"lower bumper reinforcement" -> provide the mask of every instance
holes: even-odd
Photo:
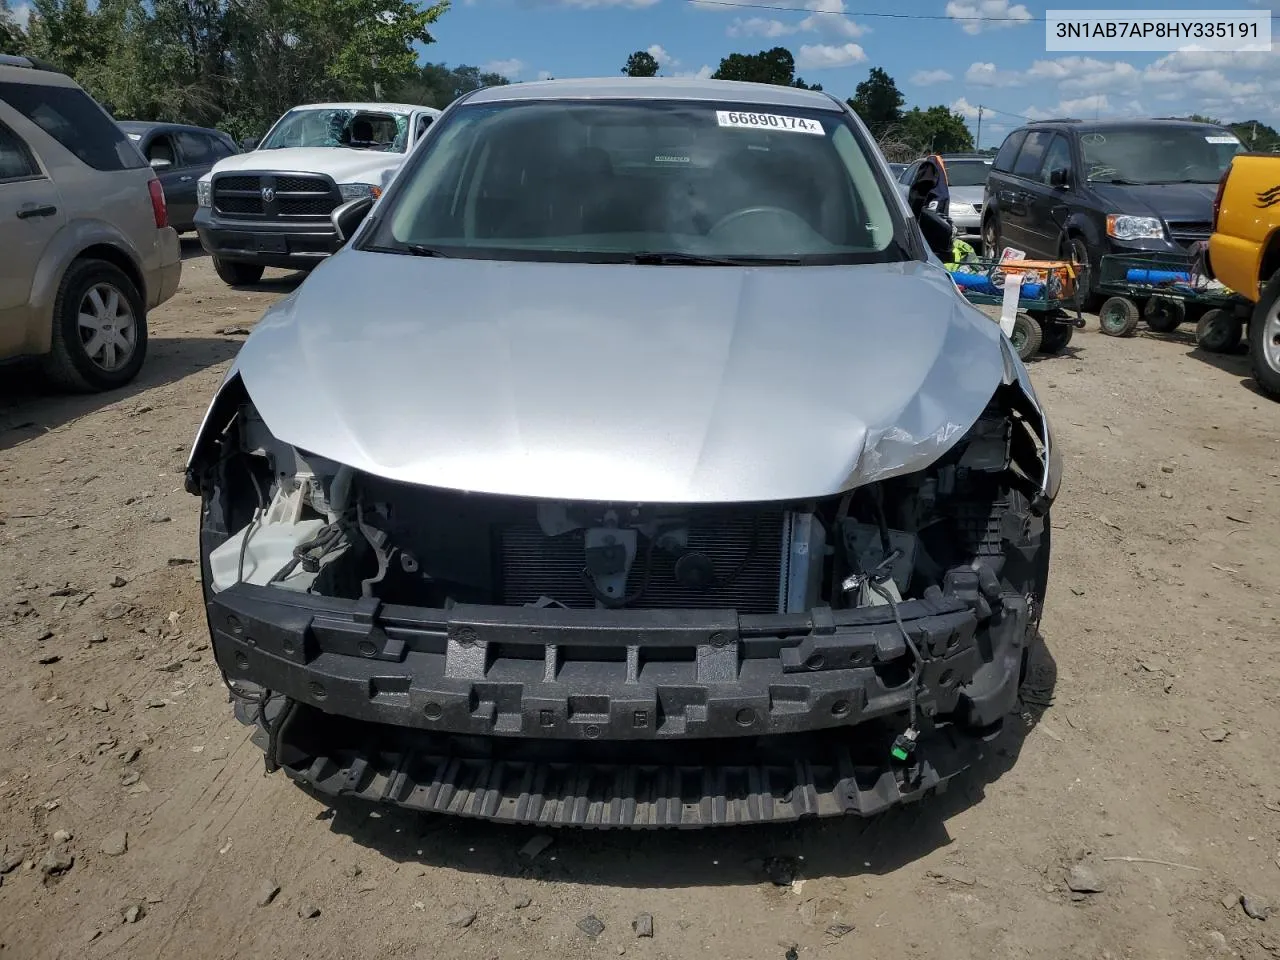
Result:
[[[370,725],[362,730],[332,731],[324,717],[307,708],[277,732],[278,759],[289,777],[325,795],[356,798],[411,810],[530,825],[596,828],[699,828],[854,815],[864,817],[944,791],[949,780],[980,757],[984,743],[947,727],[935,729],[920,739],[918,763],[905,769],[886,764],[889,732],[860,730],[854,735],[779,738],[742,752],[709,743],[680,762],[660,763],[641,757],[538,757],[536,751],[523,757],[469,755],[466,743],[422,737],[416,746],[401,742],[395,731]],[[254,739],[266,749],[272,728],[267,723],[258,728]],[[696,763],[714,750],[723,752],[722,762]]]

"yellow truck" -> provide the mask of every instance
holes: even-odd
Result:
[[[1272,398],[1280,401],[1280,154],[1253,153],[1236,155],[1219,185],[1214,205],[1213,231],[1209,243],[1207,266],[1210,275],[1254,304],[1248,327],[1248,338],[1254,376],[1259,388]]]

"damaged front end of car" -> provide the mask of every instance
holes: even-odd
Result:
[[[610,502],[475,493],[388,479],[277,440],[234,369],[207,415],[187,471],[188,490],[202,498],[201,557],[205,596],[216,661],[268,764],[325,793],[351,795],[419,810],[525,823],[603,827],[689,827],[872,813],[934,792],[973,761],[1013,708],[1029,645],[1037,631],[1049,570],[1050,510],[1062,474],[1050,430],[1021,365],[1002,342],[1006,374],[977,420],[955,429],[920,465],[825,496],[783,501],[718,503]]]

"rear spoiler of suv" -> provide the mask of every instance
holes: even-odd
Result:
[[[36,57],[0,54],[0,65],[29,68],[51,72],[63,73],[58,67],[49,62]]]

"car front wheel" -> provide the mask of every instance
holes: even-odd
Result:
[[[1000,239],[999,232],[995,217],[991,216],[984,222],[982,230],[983,246],[983,257],[989,259],[998,259],[1000,249]]]
[[[95,259],[74,260],[63,279],[55,299],[51,350],[44,362],[46,375],[63,388],[80,392],[102,391],[122,386],[135,378],[145,359],[147,334],[145,306],[140,293],[130,278],[115,264]]]
[[[214,257],[214,263],[215,271],[222,280],[233,287],[252,285],[261,280],[264,272],[264,267],[260,265],[224,260]]]

